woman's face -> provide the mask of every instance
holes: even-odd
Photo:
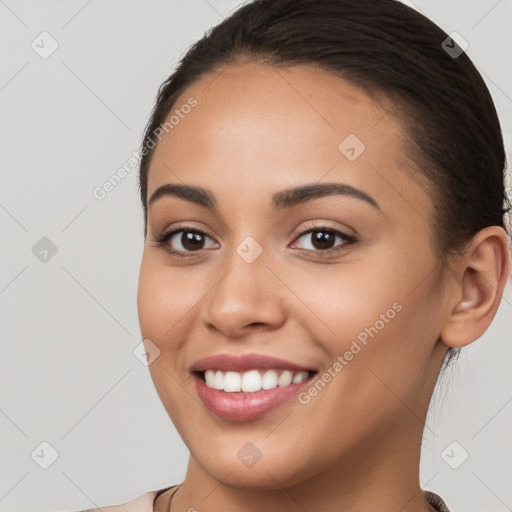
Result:
[[[298,484],[327,472],[368,475],[366,463],[385,464],[388,455],[418,449],[425,412],[446,348],[438,341],[443,315],[443,290],[431,237],[432,202],[423,188],[412,178],[401,123],[390,112],[392,101],[374,102],[364,91],[326,72],[305,65],[284,69],[249,63],[205,76],[184,92],[173,107],[172,129],[164,133],[155,151],[149,173],[148,200],[164,185],[199,187],[214,201],[199,203],[200,194],[177,195],[163,189],[148,207],[148,231],[140,272],[138,306],[141,331],[152,360],[149,369],[161,401],[191,453],[191,465],[203,474],[228,484],[259,489]],[[213,382],[208,387],[194,370],[208,370]],[[155,238],[174,230],[178,231],[159,247]],[[300,369],[310,372],[288,385],[289,369],[294,377]],[[268,389],[236,392],[238,380],[249,390],[264,384]],[[291,188],[329,185],[303,192],[285,193]],[[237,360],[237,355],[259,357]]]

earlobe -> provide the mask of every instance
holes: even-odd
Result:
[[[510,274],[511,264],[508,237],[504,229],[498,226],[490,226],[478,232],[473,238],[464,254],[454,266],[455,285],[450,292],[447,304],[447,315],[443,325],[440,338],[448,346],[454,348],[464,347],[482,336],[489,326],[499,307],[504,289]]]

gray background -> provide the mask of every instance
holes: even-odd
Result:
[[[158,88],[187,47],[241,3],[234,0],[146,1],[115,2],[111,0],[26,1],[0,0],[0,39],[1,166],[0,211],[2,250],[0,281],[1,340],[0,403],[0,511],[62,511],[123,503],[145,492],[180,482],[184,476],[188,453],[162,407],[146,368],[132,353],[141,341],[136,308],[138,270],[143,246],[143,230],[135,169],[102,201],[93,198],[92,190],[106,181],[136,151]],[[438,387],[428,421],[422,455],[421,485],[441,494],[454,512],[503,512],[512,509],[512,350],[511,343],[512,293],[509,285],[497,317],[487,333],[465,351],[454,369],[449,369]],[[512,135],[511,1],[416,0],[413,5],[448,32],[457,31],[469,42],[468,53],[482,72],[498,108],[510,153]],[[30,45],[45,30],[60,46],[45,60]],[[43,263],[31,250],[45,236],[58,250]],[[51,462],[51,449],[40,443],[47,442],[58,452],[58,458],[45,470],[39,465]],[[463,459],[466,450],[470,456],[456,469],[451,468]],[[47,52],[52,41],[43,43]]]

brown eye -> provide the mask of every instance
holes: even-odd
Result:
[[[310,243],[298,248],[322,252],[328,252],[349,243],[355,242],[354,238],[345,234],[341,231],[325,227],[317,227],[313,229],[309,229],[301,234],[297,240],[304,239]],[[337,246],[335,245],[337,240],[341,241]]]
[[[175,236],[172,238],[176,238],[185,251],[193,251],[198,250],[203,248],[204,242],[204,236],[197,232],[186,231],[182,231],[180,236]]]
[[[320,250],[332,248],[332,246],[335,242],[336,236],[332,232],[324,231],[317,231],[315,232],[311,232],[311,241],[314,248]]]
[[[188,253],[198,252],[205,248],[215,246],[215,244],[211,238],[201,231],[189,229],[177,229],[164,234],[156,239],[157,246],[165,246],[167,251],[173,254],[185,255]],[[208,247],[207,243],[209,241],[213,242]]]

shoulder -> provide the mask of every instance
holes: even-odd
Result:
[[[90,508],[85,510],[77,511],[75,512],[153,512],[153,504],[157,496],[171,487],[167,487],[161,489],[148,491],[128,501],[121,504],[108,506],[103,506],[95,508]]]

